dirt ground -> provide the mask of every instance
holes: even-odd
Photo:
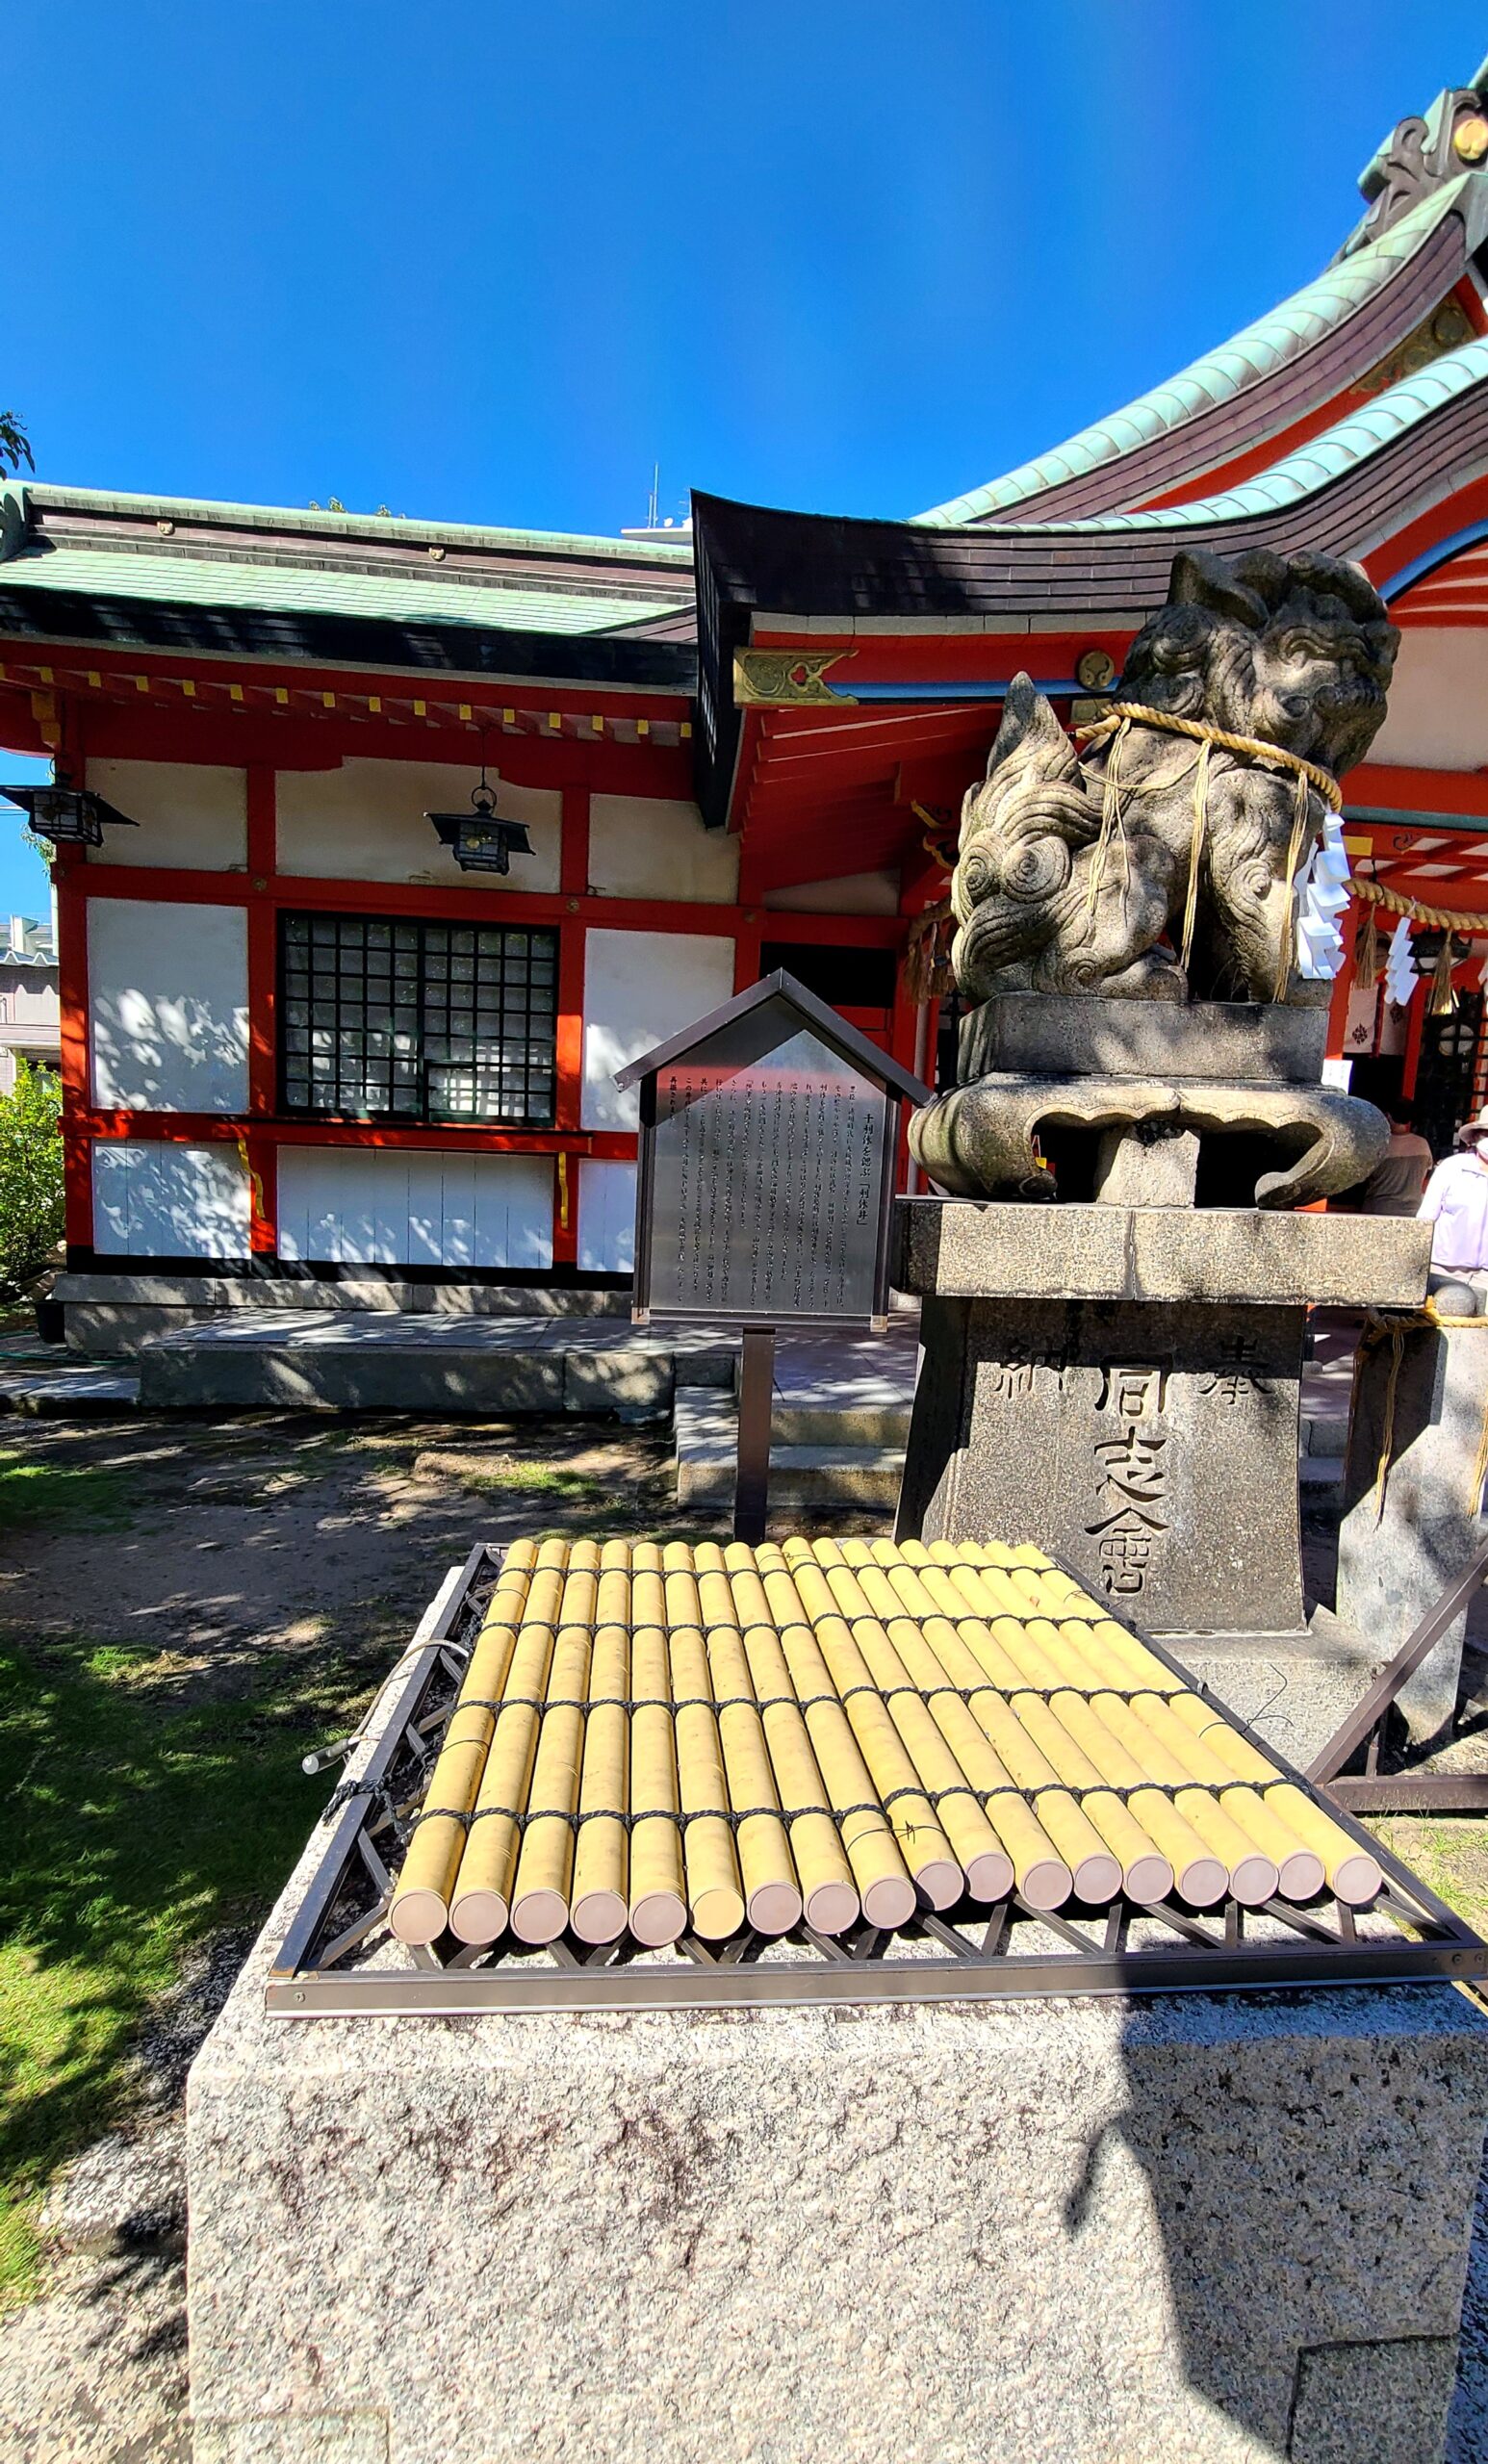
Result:
[[[134,1415],[73,1422],[11,1416],[0,1422],[0,1630],[42,1683],[71,1652],[124,1659],[134,1699],[141,1686],[162,1720],[274,1698],[263,1782],[289,1810],[267,1834],[258,1882],[231,1911],[238,1924],[189,1948],[183,1984],[152,2012],[141,2041],[99,2081],[93,2128],[85,2106],[56,2146],[68,2161],[39,2219],[39,2261],[24,2290],[37,2295],[0,2319],[0,2464],[176,2464],[185,2457],[184,2186],[179,2119],[186,2066],[332,1783],[301,1777],[298,1756],[348,1727],[372,1695],[446,1571],[476,1543],[549,1528],[600,1535],[612,1528],[702,1536],[713,1527],[674,1506],[668,1434],[588,1422],[499,1424],[304,1415],[147,1418]]]

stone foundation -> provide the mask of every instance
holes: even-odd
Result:
[[[262,2004],[268,1965],[318,1853],[302,1863],[193,2069],[189,2096],[191,2358],[195,2464],[543,2464],[583,2454],[621,2464],[1261,2464],[1261,2459],[1430,2464],[1443,2447],[1488,2084],[1488,2022],[1448,1987],[1313,1993],[450,2019],[269,2019]]]

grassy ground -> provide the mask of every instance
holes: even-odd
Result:
[[[150,2004],[172,1984],[192,1948],[225,1925],[261,1920],[302,1848],[331,1783],[300,1774],[306,1748],[353,1726],[443,1573],[477,1537],[505,1538],[520,1530],[685,1529],[670,1500],[664,1439],[576,1424],[542,1429],[279,1416],[264,1420],[9,1424],[0,1458],[0,2310],[36,2291],[38,2204],[58,2165],[126,2115],[132,2098],[129,2049]]]

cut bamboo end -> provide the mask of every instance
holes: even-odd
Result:
[[[1119,1861],[1108,1851],[1103,1850],[1088,1855],[1072,1867],[1072,1889],[1074,1897],[1090,1906],[1105,1906],[1117,1896],[1122,1887],[1123,1876]]]
[[[758,1934],[773,1938],[788,1933],[800,1922],[804,1912],[801,1894],[792,1884],[782,1881],[763,1882],[751,1891],[746,1904],[746,1912],[750,1925]],[[911,1910],[912,1913],[912,1892],[909,1892]]]
[[[438,1938],[448,1923],[448,1911],[444,1897],[435,1889],[414,1886],[397,1893],[389,1912],[389,1926],[398,1940],[411,1946],[427,1945]]]
[[[867,1885],[862,1893],[862,1912],[869,1923],[883,1931],[896,1931],[908,1924],[913,1917],[917,1904],[915,1890],[903,1870],[898,1873],[888,1873]]]
[[[833,1937],[845,1933],[857,1919],[860,1910],[859,1896],[850,1884],[830,1880],[816,1885],[806,1896],[803,1912],[807,1923],[817,1933]]]
[[[1040,1857],[1030,1861],[1023,1869],[1018,1881],[1019,1895],[1031,1906],[1039,1910],[1052,1911],[1062,1907],[1070,1896],[1073,1886],[1073,1878],[1067,1865],[1054,1857]]]
[[[653,1948],[665,1947],[677,1941],[687,1928],[687,1908],[680,1892],[660,1888],[630,1902],[629,1913],[629,1929],[642,1945]]]
[[[572,1930],[579,1939],[593,1945],[606,1944],[619,1938],[626,1929],[628,1913],[627,1901],[617,1889],[596,1888],[575,1899],[571,1915]]]
[[[461,1892],[449,1910],[449,1928],[456,1938],[469,1946],[480,1946],[496,1941],[507,1928],[510,1908],[506,1899],[498,1889],[474,1887]]]
[[[692,1930],[705,1940],[725,1940],[740,1930],[744,1918],[745,1903],[741,1891],[731,1884],[720,1884],[701,1889],[691,1902]]]
[[[1175,1880],[1172,1864],[1156,1851],[1138,1855],[1125,1869],[1123,1879],[1126,1895],[1141,1906],[1155,1906],[1167,1899],[1173,1891]]]
[[[568,1903],[562,1891],[554,1888],[540,1888],[527,1891],[512,1908],[510,1918],[511,1931],[523,1941],[536,1945],[545,1944],[558,1938],[568,1923]]]
[[[964,1867],[966,1890],[971,1898],[981,1903],[989,1904],[1006,1898],[1013,1886],[1014,1875],[1013,1861],[1002,1848],[972,1855]]]

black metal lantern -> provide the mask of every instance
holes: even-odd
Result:
[[[488,781],[483,759],[480,780],[471,794],[472,810],[468,813],[426,812],[424,818],[432,824],[441,842],[449,847],[462,870],[508,874],[511,856],[532,854],[526,825],[498,815],[496,790]]]
[[[0,787],[0,793],[26,811],[33,834],[55,844],[101,845],[105,826],[140,826],[95,792],[58,783],[41,785],[9,785]]]

